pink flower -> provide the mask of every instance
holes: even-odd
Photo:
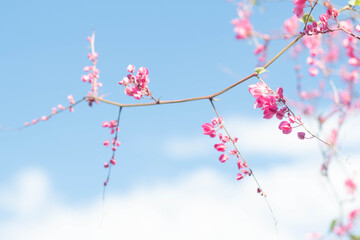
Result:
[[[345,181],[345,185],[349,194],[354,194],[354,193],[356,189],[356,185],[352,179],[350,178],[349,178]]]
[[[42,116],[41,119],[43,121],[45,121],[49,119],[45,116]]]
[[[258,44],[255,50],[254,49],[254,54],[257,55],[260,53],[265,50],[265,46],[261,44]]]
[[[110,162],[113,166],[114,165],[116,164],[116,160],[115,159],[111,159]]]
[[[238,154],[237,150],[230,150],[229,153],[231,155],[237,155]]]
[[[219,158],[219,161],[223,163],[227,161],[229,158],[226,154],[222,154]]]
[[[221,152],[225,152],[225,148],[226,148],[224,144],[222,143],[218,143],[220,144],[215,144],[214,147],[217,151]]]
[[[213,118],[211,122],[213,126],[217,126],[215,125],[219,124],[219,119],[217,118]]]
[[[283,131],[283,134],[287,134],[291,133],[292,129],[292,128],[289,122],[285,121],[282,121],[279,126],[279,129]]]
[[[252,31],[252,26],[250,22],[247,18],[245,18],[241,20],[237,18],[237,19],[232,20],[231,22],[234,26],[234,31],[236,34],[236,38],[239,39],[244,39],[250,36]]]
[[[280,99],[283,99],[284,98],[283,93],[283,88],[279,87],[277,89],[277,95],[279,96],[276,96]]]
[[[303,15],[306,2],[306,0],[293,0],[294,5],[295,3],[295,9],[294,7],[293,12],[299,19]]]
[[[138,70],[138,74],[141,75],[148,75],[149,73],[148,69],[144,67],[140,67]]]
[[[270,93],[270,91],[267,85],[263,83],[259,82],[255,84],[249,86],[249,91],[251,95],[256,98],[263,96],[264,96]]]
[[[237,180],[241,180],[243,177],[244,176],[240,173],[238,173],[237,176]]]
[[[105,140],[103,144],[105,146],[109,146],[109,140]]]
[[[296,16],[292,16],[292,17],[286,20],[285,19],[284,26],[284,27],[287,33],[291,35],[295,35],[299,32],[297,31],[298,29],[298,20]]]
[[[288,110],[286,107],[284,107],[276,113],[276,117],[280,120],[282,120],[285,114]]]
[[[109,166],[109,165],[106,161],[104,164],[104,168],[108,168]]]
[[[133,73],[135,71],[135,67],[132,65],[128,65],[127,70],[128,72]]]
[[[109,122],[105,121],[102,123],[102,127],[109,127]]]
[[[298,132],[298,138],[302,140],[305,139],[305,133],[303,132]]]
[[[315,67],[313,66],[309,68],[309,74],[312,76],[317,76],[319,72],[319,70]]]
[[[205,135],[209,135],[212,138],[216,137],[216,133],[213,126],[211,124],[207,123],[206,123],[202,125],[203,130],[203,134]]]
[[[71,105],[72,104],[73,105],[74,103],[75,105],[75,103],[74,99],[72,95],[70,95],[67,97]]]
[[[64,108],[61,104],[58,104],[57,108],[61,110],[65,110],[65,106]]]
[[[356,209],[356,210],[351,211],[349,215],[349,220],[352,221],[356,218],[354,217],[357,217],[360,213],[360,209]]]
[[[360,24],[356,26],[356,31],[359,32],[360,32]]]
[[[342,225],[337,225],[339,226],[335,226],[333,230],[335,234],[336,233],[338,236],[342,236],[345,235],[347,231],[346,227]]]

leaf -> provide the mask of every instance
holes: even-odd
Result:
[[[336,220],[335,218],[334,221],[333,219],[330,225],[330,231],[334,231],[333,230],[335,226],[337,221]]]
[[[304,23],[306,22],[307,18],[308,20],[308,24],[309,23],[315,22],[315,20],[310,14],[310,17],[309,14],[307,13],[303,15],[302,20],[299,20]],[[358,1],[360,2],[360,0],[355,0]],[[308,18],[308,17],[309,15],[309,19]]]
[[[255,67],[255,72],[257,75],[261,74],[265,72],[267,72],[267,70],[265,68],[261,67],[257,67],[256,69]]]
[[[358,235],[350,235],[351,239],[352,240],[360,240],[360,236]]]
[[[356,5],[360,6],[360,0],[349,0],[348,4],[352,6],[356,6]]]

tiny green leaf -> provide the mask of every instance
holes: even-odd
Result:
[[[259,74],[258,75],[263,73],[268,71],[264,68],[262,67],[258,67],[256,68],[255,69],[255,73]]]
[[[335,226],[337,221],[336,220],[335,218],[334,221],[333,219],[330,225],[330,231],[334,231],[333,230]]]
[[[315,22],[315,20],[310,14],[310,17],[308,13],[307,13],[305,14],[304,14],[301,21],[304,23],[305,23],[309,16],[308,24],[309,23]],[[356,0],[356,1],[360,1],[360,0]]]
[[[360,0],[349,0],[348,4],[352,6],[356,6],[356,5],[360,6]]]

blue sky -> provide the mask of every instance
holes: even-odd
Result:
[[[67,105],[67,97],[70,93],[78,100],[88,93],[89,86],[81,81],[82,68],[90,63],[86,57],[89,50],[86,38],[94,28],[96,32],[95,48],[99,55],[100,80],[104,86],[101,90],[108,99],[124,103],[134,103],[117,83],[125,75],[128,64],[147,67],[150,73],[150,88],[155,97],[167,100],[207,95],[220,90],[252,72],[256,64],[251,43],[235,39],[230,20],[237,16],[234,5],[225,1],[106,1],[63,1],[59,2],[39,1],[10,1],[2,4],[0,11],[1,41],[2,91],[0,105],[2,111],[0,125],[4,128],[16,128],[33,119],[50,113],[57,104]],[[191,209],[190,202],[199,202],[194,208],[202,206],[210,193],[209,208],[215,208],[221,201],[237,205],[215,193],[228,185],[223,196],[231,197],[232,191],[236,200],[257,204],[252,207],[257,210],[253,217],[248,211],[250,222],[256,223],[256,219],[265,216],[264,225],[268,232],[273,233],[271,217],[250,178],[236,183],[236,165],[233,160],[222,165],[218,160],[219,155],[213,148],[214,140],[202,135],[201,125],[211,120],[215,115],[208,100],[188,103],[140,108],[125,108],[122,113],[119,136],[122,145],[117,152],[118,163],[113,169],[105,203],[107,210],[120,213],[103,221],[118,222],[135,215],[155,222],[159,232],[182,225],[160,223],[167,217],[154,220],[150,211],[155,205],[140,203],[136,205],[137,200],[163,196],[174,204],[166,205],[167,215],[173,213],[179,222],[179,209]],[[62,218],[55,214],[63,211],[73,216],[73,226],[82,221],[82,211],[93,222],[99,222],[104,215],[91,214],[94,209],[101,209],[102,185],[107,173],[101,165],[111,157],[110,149],[103,147],[102,142],[110,137],[107,129],[100,127],[103,121],[116,119],[118,109],[103,103],[90,108],[84,103],[75,108],[75,113],[63,113],[46,122],[18,131],[1,131],[0,136],[0,191],[4,197],[0,202],[0,229],[17,239],[11,229],[21,225],[24,229],[35,229],[31,236],[38,236],[53,229]],[[298,143],[295,136],[283,136],[278,133],[277,121],[262,121],[261,113],[253,109],[253,100],[247,89],[249,84],[256,82],[252,80],[220,96],[221,101],[216,102],[219,111],[244,146],[244,153],[255,172],[259,170],[260,182],[280,184],[281,177],[269,181],[272,171],[285,178],[287,172],[295,166],[308,167],[316,180],[320,161],[316,152],[316,144]],[[257,29],[282,34],[282,21],[291,16],[292,3],[288,2],[268,2],[255,9]],[[275,88],[280,85],[290,94],[294,94],[296,85],[290,57],[286,55],[269,68],[269,84]],[[294,226],[283,233],[300,240],[309,231],[318,230]],[[273,55],[288,43],[284,40],[271,42],[269,56]],[[217,217],[231,218],[235,226],[241,223],[234,215],[241,214],[241,209],[236,209],[233,214],[221,214]],[[53,219],[46,228],[33,228],[31,222],[47,223],[45,219]],[[269,185],[278,200],[284,199],[284,192]],[[321,216],[318,226],[325,229],[327,216]],[[191,191],[198,192],[203,188],[205,193],[192,199]],[[278,208],[273,210],[282,216],[281,205],[273,201]],[[98,234],[112,234],[105,226]],[[175,202],[176,194],[187,200]],[[290,142],[295,146],[285,148],[280,147]],[[142,205],[145,210],[132,212],[128,209],[141,209]],[[318,157],[315,162],[307,162],[314,156]],[[91,223],[80,230],[86,232]],[[194,230],[185,226],[189,234]],[[24,201],[16,205],[19,197]],[[303,166],[304,157],[308,165]],[[314,203],[310,200],[305,207]],[[142,239],[140,235],[132,239]],[[219,178],[219,183],[212,178]]]

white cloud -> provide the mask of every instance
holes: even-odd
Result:
[[[11,195],[14,191],[21,196],[27,196],[17,199],[11,208],[12,216],[9,220],[2,222],[0,228],[0,239],[18,240],[29,239],[63,239],[154,239],[158,240],[179,239],[205,239],[209,240],[222,239],[276,239],[272,217],[263,199],[256,192],[256,186],[251,178],[246,178],[238,182],[213,170],[203,169],[182,176],[166,183],[159,182],[149,187],[139,186],[127,194],[113,193],[109,188],[104,209],[101,201],[92,200],[80,206],[73,206],[53,201],[58,193],[51,192],[49,186],[42,183],[51,181],[39,171],[30,171],[25,174],[27,181],[9,183],[10,188],[0,194]],[[328,224],[331,219],[337,216],[337,206],[333,198],[326,189],[326,185],[318,175],[316,163],[298,162],[291,165],[275,167],[271,169],[256,172],[257,177],[266,192],[278,222],[280,239],[304,239],[305,234],[317,230],[327,230]],[[20,207],[29,204],[27,193],[34,191],[42,193],[39,199],[31,200],[30,205],[35,208],[31,213],[32,218],[23,218],[22,211],[28,208]],[[338,172],[335,168],[332,175],[339,179]],[[46,203],[42,207],[38,207],[39,203]],[[12,199],[16,199],[18,195],[12,195]],[[4,207],[4,202],[0,202],[0,207]]]

